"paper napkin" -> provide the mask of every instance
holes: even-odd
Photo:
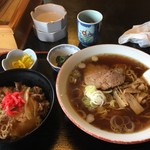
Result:
[[[144,48],[142,47],[149,47],[150,45],[150,21],[144,23],[143,24],[137,25],[135,25],[130,29],[123,33],[124,34],[120,36],[118,40],[119,45],[120,44],[123,44],[128,42],[137,43],[140,47]]]

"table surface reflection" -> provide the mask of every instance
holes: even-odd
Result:
[[[99,32],[97,44],[118,44],[118,39],[126,30],[130,29],[134,25],[141,24],[150,20],[149,15],[150,9],[150,1],[148,0],[93,0],[94,1],[88,0],[53,0],[50,2],[57,4],[63,5],[67,11],[68,15],[68,19],[67,28],[68,34],[65,38],[53,43],[49,42],[43,42],[39,41],[32,29],[31,31],[26,44],[24,48],[29,48],[33,49],[38,52],[39,60],[39,64],[37,70],[41,72],[47,76],[51,81],[55,89],[55,80],[57,76],[57,73],[53,71],[46,61],[46,55],[49,50],[56,45],[66,43],[73,44],[77,46],[82,49],[83,48],[79,42],[77,36],[77,26],[76,17],[79,11],[87,9],[94,9],[100,11],[103,15],[103,20],[100,32]],[[46,123],[40,128],[38,132],[28,138],[13,144],[7,144],[1,145],[0,149],[5,150],[17,150],[22,149],[24,150],[33,148],[37,150],[82,150],[101,149],[102,147],[106,149],[113,149],[117,150],[124,149],[136,149],[141,150],[146,148],[150,146],[149,142],[139,144],[129,145],[123,145],[110,143],[103,141],[97,139],[87,134],[74,125],[66,116],[63,112],[58,103],[57,98],[55,98],[55,102],[51,114],[48,119]],[[124,45],[133,47],[141,50],[146,52],[146,53],[150,54],[150,47],[146,48],[141,48],[136,44],[128,43]]]

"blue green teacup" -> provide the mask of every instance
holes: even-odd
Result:
[[[101,24],[103,17],[103,15],[99,12],[95,10],[83,10],[85,11],[81,11],[77,16],[77,20],[78,34],[78,38],[81,44],[86,47],[94,44],[95,42],[96,44],[97,39],[97,35],[100,29]]]

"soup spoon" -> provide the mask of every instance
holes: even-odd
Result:
[[[150,85],[150,69],[146,70],[143,74],[143,78],[147,81],[148,85]]]

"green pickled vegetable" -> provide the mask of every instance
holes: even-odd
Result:
[[[61,67],[63,64],[71,55],[67,55],[63,56],[57,56],[56,58],[56,62],[58,67]]]

